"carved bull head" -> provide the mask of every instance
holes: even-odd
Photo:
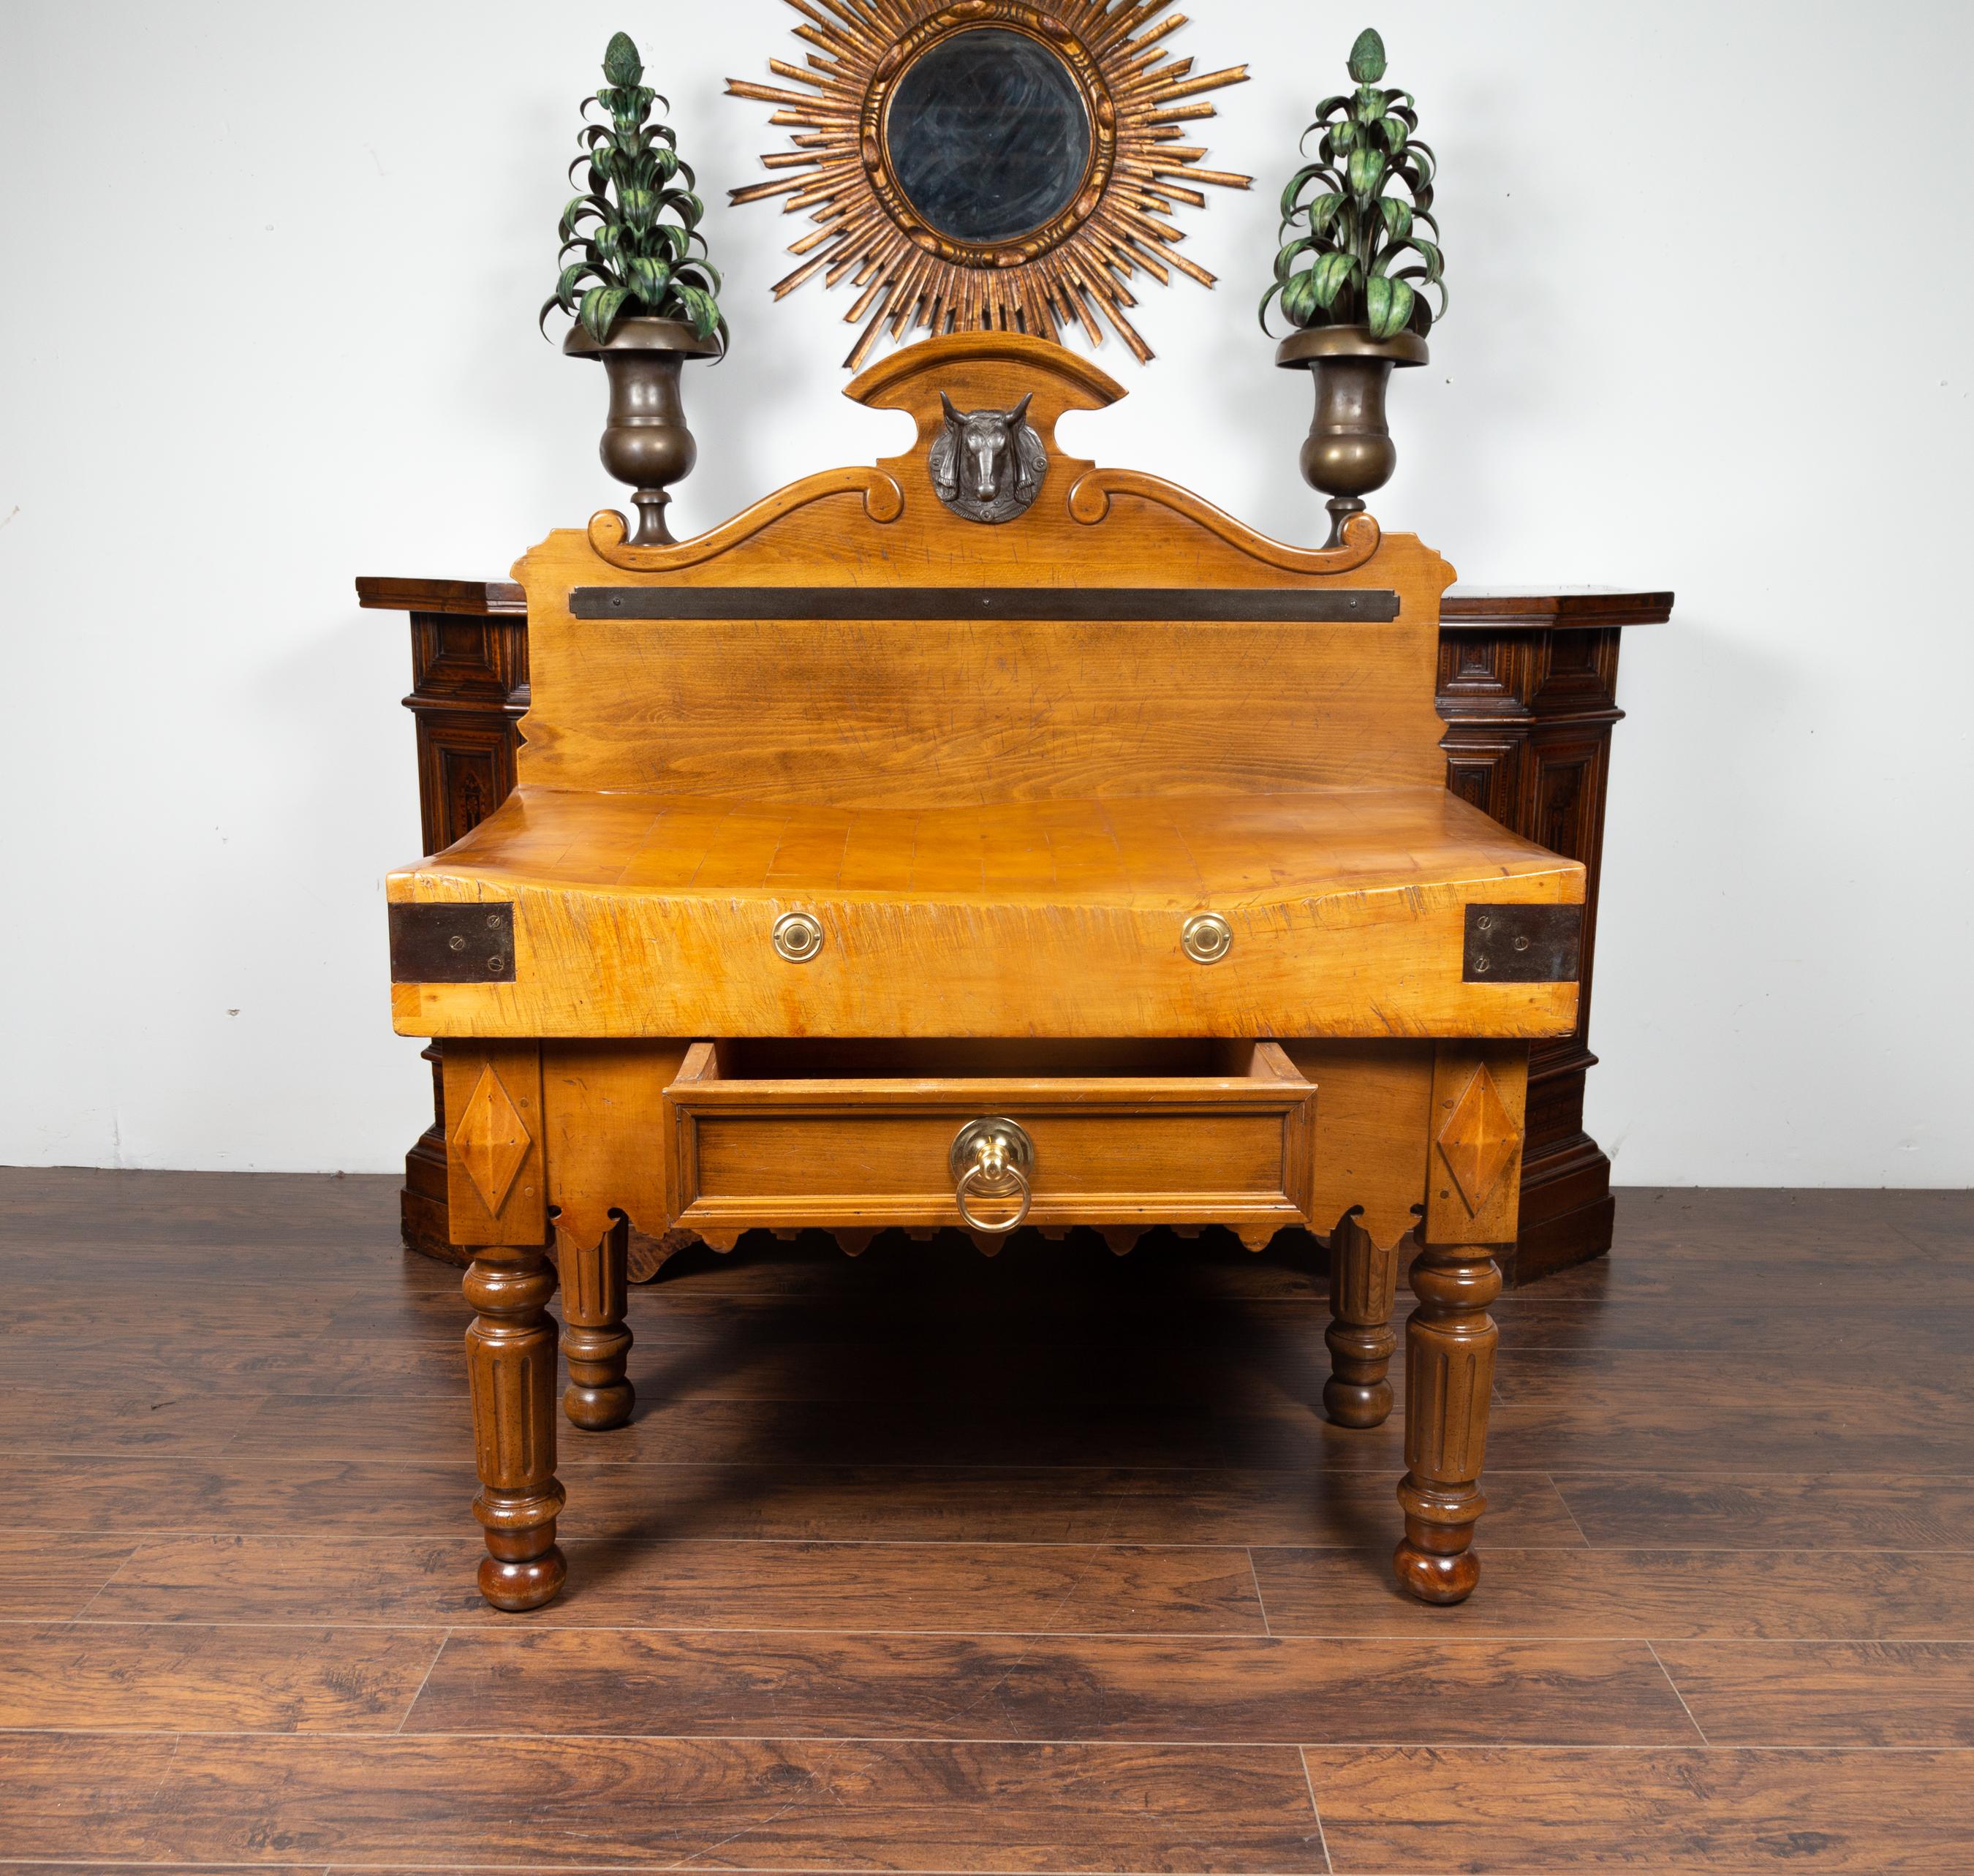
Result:
[[[1048,458],[1040,438],[1026,421],[1032,392],[1010,409],[959,412],[945,392],[940,393],[946,427],[932,447],[928,463],[937,494],[949,508],[967,520],[994,524],[1014,519],[1032,504],[1046,474]]]

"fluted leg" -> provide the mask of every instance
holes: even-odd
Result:
[[[479,1248],[463,1282],[466,1299],[477,1313],[465,1338],[480,1490],[474,1504],[490,1553],[480,1565],[479,1586],[487,1602],[503,1609],[526,1611],[552,1601],[566,1580],[566,1563],[555,1543],[556,1522],[566,1495],[555,1475],[556,1340],[546,1307],[556,1289],[556,1273],[540,1246]]]
[[[564,1238],[560,1254],[563,1326],[562,1342],[569,1377],[563,1402],[570,1423],[585,1431],[602,1431],[621,1426],[629,1419],[636,1397],[625,1373],[633,1337],[625,1321],[627,1300],[628,1225],[619,1218],[593,1247],[578,1248]]]
[[[1479,1566],[1470,1548],[1474,1525],[1487,1507],[1480,1485],[1497,1332],[1487,1308],[1501,1291],[1501,1275],[1486,1246],[1428,1246],[1414,1259],[1409,1281],[1418,1303],[1407,1325],[1406,1475],[1398,1491],[1406,1530],[1394,1556],[1398,1579],[1414,1596],[1431,1603],[1464,1601],[1478,1582]]]
[[[1394,1401],[1387,1370],[1397,1342],[1390,1320],[1395,1300],[1399,1252],[1398,1243],[1381,1249],[1353,1215],[1340,1220],[1330,1240],[1330,1304],[1332,1320],[1324,1337],[1332,1356],[1332,1373],[1323,1389],[1323,1403],[1330,1419],[1347,1428],[1366,1428],[1380,1425],[1390,1414]]]

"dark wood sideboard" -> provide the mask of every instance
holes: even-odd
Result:
[[[1671,592],[1582,588],[1536,591],[1454,586],[1443,600],[1438,696],[1451,789],[1518,834],[1586,865],[1589,875],[1579,1022],[1572,1037],[1535,1045],[1531,1061],[1519,1242],[1500,1265],[1510,1287],[1604,1254],[1612,1241],[1609,1160],[1582,1128],[1585,1078],[1596,1060],[1588,1046],[1604,818],[1621,642],[1625,628],[1665,622],[1674,603]],[[361,605],[410,615],[414,687],[403,701],[416,722],[422,841],[428,854],[448,848],[503,800],[514,785],[520,721],[529,705],[527,618],[521,587],[505,582],[363,577],[356,582]],[[401,1213],[407,1247],[452,1263],[467,1261],[448,1241],[439,1046],[425,1051],[434,1069],[434,1120],[408,1153]]]

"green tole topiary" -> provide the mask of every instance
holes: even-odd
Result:
[[[1294,326],[1362,325],[1381,341],[1408,329],[1423,339],[1435,318],[1424,288],[1438,288],[1440,317],[1447,307],[1441,249],[1420,231],[1440,231],[1431,212],[1436,162],[1430,148],[1412,137],[1418,122],[1410,93],[1378,86],[1385,71],[1385,50],[1377,31],[1367,28],[1356,38],[1348,63],[1355,92],[1323,100],[1303,141],[1320,128],[1318,160],[1297,172],[1283,194],[1281,231],[1304,230],[1280,248],[1261,311],[1264,330],[1269,304],[1279,294],[1283,310]],[[1386,192],[1402,183],[1409,202]]]
[[[692,169],[676,155],[676,133],[665,123],[648,123],[652,103],[670,104],[641,83],[644,70],[636,44],[621,31],[608,43],[602,67],[608,84],[593,97],[610,116],[609,125],[586,122],[579,136],[582,150],[569,168],[587,167],[587,192],[572,199],[559,221],[562,266],[555,293],[542,307],[539,323],[556,307],[574,316],[599,343],[625,314],[684,321],[702,339],[728,339],[728,328],[716,301],[721,282],[698,228],[705,213]]]

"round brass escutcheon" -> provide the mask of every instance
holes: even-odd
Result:
[[[1215,963],[1225,958],[1231,949],[1234,936],[1227,920],[1215,913],[1203,913],[1189,918],[1182,930],[1182,946],[1189,958],[1203,965]]]
[[[820,923],[812,914],[794,911],[781,917],[772,929],[772,942],[778,955],[791,963],[806,963],[818,956],[824,944],[824,934]]]
[[[1031,1206],[1035,1152],[1032,1141],[1018,1123],[1003,1117],[971,1120],[958,1133],[949,1154],[949,1169],[955,1182],[956,1201],[962,1222],[970,1229],[1000,1235],[1012,1232],[1025,1222]],[[968,1202],[973,1198],[988,1199],[1019,1199],[1018,1209],[1011,1218],[994,1222],[975,1217]]]

